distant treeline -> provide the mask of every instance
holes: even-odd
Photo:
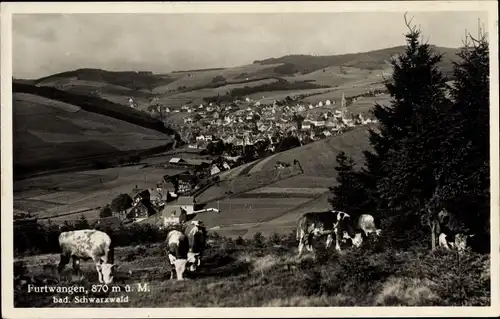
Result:
[[[86,111],[111,117],[136,125],[154,130],[171,135],[176,133],[173,129],[165,127],[164,123],[157,119],[152,118],[148,113],[137,110],[97,97],[72,93],[67,92],[50,87],[39,87],[27,84],[13,83],[12,88],[14,93],[25,93],[34,94],[51,99],[79,106]]]
[[[208,68],[206,69],[198,69],[186,70],[172,71],[172,73],[183,73],[196,72],[213,71],[221,70],[225,70],[225,68]]]
[[[102,82],[108,83],[114,85],[126,87],[135,90],[139,90],[143,89],[150,90],[158,86],[167,85],[175,80],[164,76],[160,77],[155,75],[149,71],[138,71],[140,72],[131,71],[115,72],[98,69],[79,69],[73,71],[63,72],[39,79],[35,82],[38,83],[48,80],[64,77],[77,77],[78,80]]]
[[[199,90],[204,89],[213,89],[221,87],[228,85],[240,84],[249,83],[265,80],[274,79],[279,81],[284,79],[277,77],[270,77],[268,76],[237,81],[227,81],[223,76],[217,76],[213,78],[211,83],[207,83],[202,85],[194,86],[190,87],[184,86],[179,87],[178,89],[183,92],[187,92]]]
[[[245,86],[241,88],[236,88],[230,91],[225,95],[211,96],[202,98],[206,104],[212,102],[217,103],[229,103],[237,99],[241,99],[245,96],[260,92],[280,91],[295,90],[303,90],[312,89],[327,88],[330,86],[314,84],[309,81],[305,81],[289,82],[281,78],[275,78],[279,81],[276,82],[263,84],[256,86],[251,87],[249,86]]]
[[[244,96],[259,92],[274,91],[299,90],[313,89],[326,88],[330,87],[325,85],[320,85],[306,81],[289,82],[283,79],[281,79],[276,82],[264,84],[257,86],[252,87],[246,86],[242,88],[236,88],[230,91],[230,95],[235,97],[238,96]]]

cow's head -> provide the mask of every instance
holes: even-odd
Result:
[[[189,252],[188,255],[187,262],[189,265],[189,271],[193,272],[200,266],[201,262],[200,258],[199,253],[197,253]]]
[[[338,211],[336,211],[337,217],[337,229],[343,232],[347,232],[348,236],[352,238],[355,236],[355,232],[353,227],[352,225],[352,221],[350,215],[344,212]]]
[[[458,252],[462,252],[466,250],[467,246],[467,239],[475,236],[473,235],[475,234],[464,234],[460,233],[455,235],[455,245]]]
[[[96,267],[98,272],[99,278],[99,282],[102,283],[107,284],[111,284],[113,280],[113,274],[117,267],[116,265],[107,263],[103,263],[101,264],[97,264]]]
[[[349,236],[349,235],[347,231],[344,231],[343,234],[343,238],[345,241],[350,240],[352,245],[356,247],[360,247],[363,241],[363,237],[361,233],[355,233],[355,235],[353,237]]]
[[[171,265],[174,265],[176,272],[177,281],[178,280],[184,280],[183,275],[185,271],[187,262],[187,259],[178,259],[174,256],[171,254],[169,254],[169,258]]]

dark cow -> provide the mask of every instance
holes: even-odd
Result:
[[[90,259],[94,261],[98,274],[100,283],[109,284],[113,281],[113,272],[116,267],[113,263],[114,261],[114,249],[109,235],[104,232],[96,230],[87,229],[64,232],[60,234],[58,239],[61,250],[60,261],[58,269],[60,274],[72,257],[74,270],[78,275],[80,272],[79,264],[81,259],[85,260]]]
[[[206,229],[200,221],[192,221],[186,225],[184,232],[185,236],[187,236],[189,244],[189,249],[187,257],[187,260],[189,264],[189,270],[193,272],[201,265],[201,258],[203,254],[205,247],[207,238]]]
[[[175,268],[177,280],[184,280],[183,275],[185,271],[188,260],[189,244],[188,238],[181,232],[177,230],[173,230],[168,233],[166,241],[168,246],[168,255],[170,263]],[[171,278],[173,278],[174,272],[174,268],[171,268]]]
[[[305,244],[309,251],[313,251],[312,244],[312,240],[314,237],[327,236],[326,245],[327,249],[333,241],[333,236],[335,236],[335,248],[338,252],[341,250],[339,242],[342,240],[343,233],[345,232],[352,237],[354,236],[354,229],[351,224],[351,220],[350,215],[344,212],[334,210],[323,212],[311,212],[303,214],[299,219],[297,229],[297,240],[299,241],[298,254],[300,257]]]

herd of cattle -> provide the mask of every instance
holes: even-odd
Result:
[[[364,214],[353,221],[349,214],[339,211],[333,210],[324,212],[313,212],[305,213],[299,218],[297,227],[298,257],[302,254],[304,245],[309,251],[313,251],[312,242],[314,238],[326,236],[326,248],[330,247],[335,236],[335,250],[340,251],[341,242],[358,248],[369,235],[381,236],[381,231],[379,223],[372,215]],[[109,284],[113,281],[114,263],[114,250],[110,236],[104,232],[92,229],[64,232],[59,235],[59,243],[61,250],[60,261],[58,269],[60,273],[72,258],[74,271],[79,274],[79,261],[89,259],[94,261],[100,283]],[[169,231],[165,242],[171,268],[171,279],[175,273],[177,280],[183,280],[185,271],[194,272],[200,266],[207,239],[206,229],[201,222],[197,221],[186,222],[183,231],[173,229]],[[460,251],[465,248],[467,235],[440,233],[439,238],[439,246],[446,249],[455,248]]]

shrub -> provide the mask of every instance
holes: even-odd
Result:
[[[99,213],[99,216],[100,218],[104,218],[109,217],[113,215],[112,211],[109,205],[107,205],[101,209]]]

